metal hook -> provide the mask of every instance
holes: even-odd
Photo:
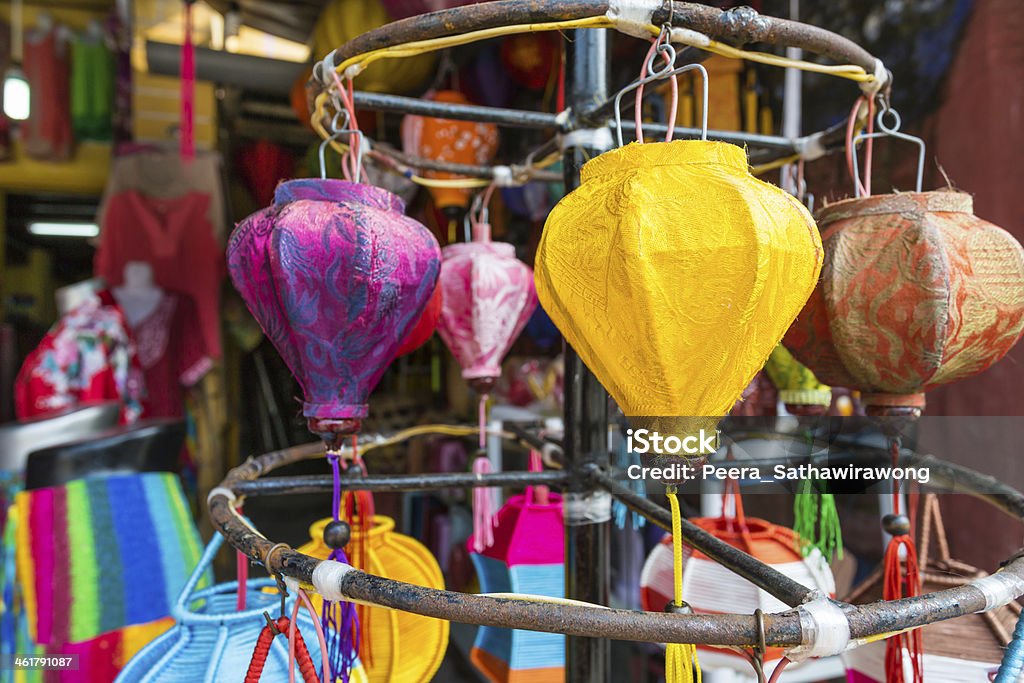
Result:
[[[759,607],[754,613],[756,623],[758,640],[753,650],[752,664],[757,676],[759,683],[764,683],[766,679],[766,675],[764,669],[764,658],[767,650],[766,643],[766,635],[763,611]]]
[[[325,151],[327,147],[332,141],[347,135],[358,137],[358,143],[356,163],[353,181],[357,183],[360,182],[363,163],[363,159],[365,155],[367,146],[367,139],[360,130],[356,130],[344,128],[339,129],[334,126],[334,121],[332,121],[333,133],[319,144],[318,155],[320,170],[320,179],[327,179]]]
[[[701,140],[707,140],[708,120],[708,105],[709,79],[707,71],[702,64],[691,64],[680,67],[661,71],[631,83],[617,93],[614,100],[614,106],[617,142],[619,147],[624,145],[623,139],[621,115],[621,100],[624,95],[652,82],[669,78],[693,70],[699,71],[702,77],[702,105]],[[671,53],[675,53],[674,47]]]
[[[876,122],[881,132],[869,133],[859,133],[853,140],[854,151],[858,143],[864,140],[885,137],[890,137],[913,143],[918,146],[918,164],[916,178],[916,192],[921,193],[923,184],[923,172],[925,163],[926,147],[924,140],[918,137],[899,131],[902,123],[900,115],[883,100],[882,107],[877,115]],[[858,154],[854,153],[852,157],[854,177],[860,178]],[[860,186],[855,187],[855,197],[861,197]],[[886,124],[886,115],[891,116],[892,125]]]

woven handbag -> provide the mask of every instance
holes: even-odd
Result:
[[[280,608],[279,593],[264,590],[276,586],[272,579],[256,579],[247,581],[246,610],[237,611],[237,580],[196,591],[199,579],[210,566],[223,541],[221,534],[215,534],[172,609],[176,625],[143,649],[128,663],[117,678],[115,683],[190,683],[195,682],[238,683],[247,669],[260,632],[267,623],[262,613],[276,614]],[[262,681],[287,681],[288,646],[286,637],[273,640]],[[320,662],[320,649],[314,626],[308,614],[300,610],[297,626],[315,663]],[[368,683],[364,672],[358,661],[350,677],[351,683]],[[289,614],[296,596],[288,596],[285,611]]]

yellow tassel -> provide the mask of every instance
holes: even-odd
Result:
[[[701,683],[702,675],[697,656],[696,646],[692,644],[674,644],[667,644],[666,655],[666,683]],[[682,597],[682,573],[683,569],[681,523],[680,508],[674,486],[670,486],[666,493],[670,505],[672,517],[674,584],[674,604],[679,607],[684,604]]]

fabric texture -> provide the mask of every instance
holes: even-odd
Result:
[[[825,263],[819,285],[786,338],[787,347],[823,381],[877,395],[912,395],[983,371],[1004,356],[1024,332],[1024,249],[1008,232],[973,215],[973,200],[965,193],[943,191],[876,196],[842,201],[828,206],[818,214],[825,247]]]
[[[462,367],[462,375],[464,379],[495,378],[501,376],[501,362],[525,326],[537,305],[532,269],[516,258],[514,245],[489,241],[489,226],[476,226],[477,239],[471,242],[448,245],[442,251],[443,260],[438,286],[442,291],[442,304],[438,332]]]
[[[5,529],[3,646],[14,648],[6,653],[80,654],[80,669],[48,677],[46,681],[110,681],[127,660],[147,642],[171,626],[170,608],[200,554],[200,541],[177,477],[166,472],[76,480],[64,486],[24,491],[17,496]]]
[[[108,199],[100,242],[95,259],[95,272],[113,288],[122,284],[124,267],[129,261],[143,261],[152,265],[154,282],[163,289],[184,293],[193,299],[206,352],[216,361],[221,355],[220,324],[220,288],[224,273],[224,255],[207,218],[211,195],[205,192],[190,192],[178,198],[159,199],[130,189]]]
[[[279,185],[274,204],[241,222],[229,241],[228,258],[231,278],[249,308],[302,386],[305,397],[303,411],[307,418],[356,419],[367,416],[367,399],[432,296],[440,267],[440,251],[436,241],[426,228],[404,215],[401,200],[383,189],[337,180],[295,180]]]
[[[115,400],[121,401],[121,423],[133,423],[143,413],[144,379],[137,357],[135,345],[129,334],[125,318],[108,291],[103,291],[92,296],[58,320],[24,362],[15,381],[15,408],[18,419],[22,420],[92,402]]]
[[[147,392],[144,406],[147,417],[182,417],[185,413],[184,390],[195,385],[213,365],[199,327],[194,302],[187,296],[166,291],[155,310],[133,326],[132,333],[135,338],[138,358],[144,374]]]
[[[800,202],[781,190],[750,176],[744,150],[721,142],[677,141],[668,143],[632,144],[599,156],[582,167],[582,185],[563,199],[549,215],[536,255],[535,276],[539,300],[568,341],[628,416],[680,416],[717,418],[726,414],[760,369],[813,290],[822,262],[821,244],[814,222]]]

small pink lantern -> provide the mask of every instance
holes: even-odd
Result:
[[[405,215],[402,200],[384,189],[338,180],[293,180],[277,186],[274,204],[245,219],[232,234],[227,251],[231,278],[248,306],[301,385],[305,399],[302,407],[310,428],[332,447],[341,435],[358,431],[361,419],[368,414],[367,399],[433,295],[440,264],[439,246],[428,229]]]
[[[490,225],[481,222],[473,225],[473,241],[449,245],[442,250],[442,264],[438,284],[442,291],[442,309],[437,330],[463,369],[462,375],[478,392],[487,393],[501,374],[501,362],[537,306],[532,268],[516,258],[514,245],[490,241]]]

